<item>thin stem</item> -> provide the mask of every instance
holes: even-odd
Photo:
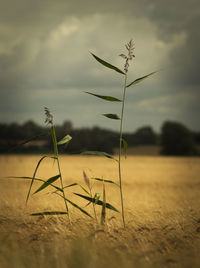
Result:
[[[97,221],[97,217],[96,212],[95,205],[92,201],[94,213],[95,217],[96,223],[99,223]],[[92,195],[91,186],[89,186],[90,196],[92,199]]]
[[[58,153],[57,140],[55,130],[55,128],[53,124],[52,126],[54,134],[55,142],[54,141],[55,150],[56,156],[58,169],[60,176],[60,181],[63,194],[63,198],[65,203],[67,213],[69,221],[70,225],[71,223],[71,221],[69,211],[68,205],[67,203],[65,194],[64,189],[62,175],[61,171],[59,158]]]
[[[119,181],[120,189],[121,203],[122,219],[124,227],[125,227],[125,223],[124,210],[123,197],[122,184],[121,167],[121,159],[122,145],[122,141],[123,125],[123,118],[124,114],[125,98],[126,88],[127,78],[127,74],[125,74],[124,86],[123,93],[122,108],[121,112],[120,127],[120,133],[119,150],[119,159],[118,163],[119,173]]]

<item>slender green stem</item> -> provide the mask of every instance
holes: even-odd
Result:
[[[119,173],[119,181],[120,189],[121,205],[122,219],[124,227],[125,227],[125,223],[124,210],[123,197],[122,184],[121,167],[121,158],[122,146],[122,142],[123,126],[123,121],[124,111],[125,101],[126,89],[127,77],[127,73],[125,76],[124,85],[123,94],[122,107],[120,121],[120,132],[119,149],[119,159],[118,163]]]
[[[92,201],[93,206],[94,214],[96,222],[97,223],[98,223],[97,218],[95,206],[95,205]],[[90,196],[92,198],[93,198],[92,195],[91,186],[89,186]]]
[[[57,141],[55,129],[54,125],[52,125],[53,131],[53,135],[55,140],[54,143],[55,148],[54,152],[56,155],[58,169],[60,176],[60,182],[63,194],[63,198],[65,203],[67,213],[69,221],[70,225],[71,223],[71,221],[69,211],[68,205],[66,200],[66,196],[64,190],[62,175],[60,165],[59,157],[58,152]]]

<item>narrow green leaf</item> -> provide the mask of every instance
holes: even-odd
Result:
[[[88,202],[84,207],[86,207],[90,205],[91,203],[92,202]]]
[[[34,172],[30,186],[27,194],[26,201],[26,205],[28,202],[28,201],[31,191],[34,180],[38,169],[41,163],[44,159],[48,157],[48,155],[47,157],[46,155],[42,157],[38,162]],[[53,158],[55,157],[51,157],[49,158]]]
[[[100,194],[99,193],[95,193],[94,197],[95,201],[94,204],[96,205],[98,202],[100,198]],[[90,201],[89,204],[91,203]]]
[[[79,206],[70,200],[66,198],[65,198],[61,195],[59,193],[55,193],[64,199],[68,202],[73,206],[81,211],[81,212],[90,217],[93,218],[89,213]]]
[[[101,114],[104,116],[110,119],[119,120],[120,120],[119,116],[116,114]]]
[[[84,199],[85,199],[93,203],[95,203],[95,198],[90,198],[92,197],[81,195],[83,194],[73,193],[76,195],[83,198]],[[108,203],[106,203],[106,208],[110,209],[116,212],[119,212],[115,207]],[[95,204],[102,206],[103,204],[104,203],[100,200],[97,200],[99,201]]]
[[[101,214],[101,224],[103,225],[105,223],[106,217],[106,198],[105,185],[103,181],[103,202]]]
[[[157,72],[153,72],[149,74],[139,78],[135,80],[126,86],[127,88],[131,86],[139,83],[150,76],[156,73]]]
[[[67,188],[78,185],[78,183],[73,183],[71,184],[63,187],[63,188]]]
[[[51,128],[51,133],[53,145],[54,151],[54,156],[57,157],[58,153],[57,145],[57,141],[55,129],[54,124]]]
[[[75,183],[71,184],[67,186],[63,187],[66,188],[74,186],[78,186],[77,185],[84,191],[89,195],[90,195],[88,191],[81,185],[78,183]]]
[[[101,59],[92,53],[90,54],[100,63],[106,67],[114,70],[117,72],[122,74],[125,75],[125,73],[123,71],[107,62]]]
[[[63,189],[71,187],[78,185],[78,183],[73,183],[64,187],[63,188]],[[59,189],[61,190],[57,190],[53,192],[52,193],[52,194],[57,192],[58,191],[62,190],[61,191],[63,190],[60,188]]]
[[[116,183],[110,180],[107,180],[99,178],[90,178],[94,180],[103,182],[104,180],[105,183],[109,183],[114,184],[119,187],[120,186]]]
[[[34,177],[21,176],[22,177],[18,176],[15,176],[11,177],[6,177],[8,178],[19,179],[32,180],[33,178]],[[38,181],[45,182],[44,180],[38,178],[34,178],[34,180]]]
[[[67,214],[67,212],[57,211],[48,211],[44,212],[32,213],[31,216],[35,216],[46,215],[60,215]]]
[[[82,185],[78,184],[81,188],[81,189],[87,193],[89,196],[90,194],[89,193]]]
[[[72,138],[70,135],[66,135],[63,139],[56,143],[59,145],[65,144],[65,147],[67,147],[67,145],[68,145]]]
[[[116,161],[119,161],[116,159],[111,155],[105,152],[93,151],[84,151],[86,152],[82,152],[81,155],[89,155],[98,156],[102,156],[112,159]]]
[[[32,180],[33,178],[34,177],[28,177],[23,176],[19,177],[6,177],[8,178],[19,179]],[[61,188],[56,186],[52,184],[48,184],[59,191],[63,192]],[[36,181],[40,181],[45,183],[46,181],[42,179],[38,178],[34,178],[35,182]]]
[[[125,139],[122,139],[124,149],[125,159],[127,156],[127,152],[128,144]]]
[[[25,140],[22,142],[14,146],[7,151],[10,152],[17,149],[22,146],[28,143],[29,143],[29,142],[41,137],[47,136],[50,134],[46,133],[43,133],[33,136],[30,138],[26,140]]]
[[[60,176],[60,174],[57,175],[50,178],[41,185],[34,193],[34,194],[39,192],[40,191],[44,189],[57,180]]]
[[[113,102],[122,102],[122,101],[116,98],[111,96],[99,95],[93,93],[87,92],[85,90],[85,93],[92,95],[105,100]]]

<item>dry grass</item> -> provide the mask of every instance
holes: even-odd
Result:
[[[82,267],[200,267],[200,259],[199,255],[200,243],[200,158],[136,157],[130,155],[127,160],[123,161],[124,193],[126,213],[126,229],[122,228],[120,215],[109,211],[107,217],[107,223],[105,227],[98,226],[86,216],[81,215],[76,209],[72,208],[72,227],[68,224],[66,216],[58,217],[52,216],[30,217],[29,213],[47,210],[65,210],[63,202],[59,197],[48,194],[48,189],[31,197],[27,208],[25,208],[25,200],[28,188],[29,182],[19,181],[12,179],[0,179],[1,194],[0,199],[0,267]],[[118,181],[116,163],[112,160],[96,157],[62,156],[61,163],[65,185],[74,182],[80,182],[84,184],[82,174],[83,168],[89,174]],[[12,176],[31,176],[40,156],[0,156],[1,177]],[[45,160],[41,166],[38,176],[45,179],[57,174],[56,165],[52,165],[52,160]],[[118,189],[111,185],[107,185],[107,201],[119,208],[120,203]],[[84,201],[73,196],[72,191],[81,192],[78,188],[74,188],[67,192],[69,198],[77,201],[81,205],[85,205]],[[97,183],[96,190],[102,192],[102,185]],[[92,215],[92,206],[89,211]]]

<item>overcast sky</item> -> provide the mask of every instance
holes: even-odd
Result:
[[[89,51],[123,70],[124,60],[118,55],[127,52],[124,45],[132,38],[135,43],[135,57],[131,64],[128,75],[128,80],[130,81],[156,70],[162,70],[142,83],[127,89],[127,97],[125,111],[125,130],[134,132],[139,126],[150,125],[158,132],[163,122],[167,120],[180,121],[192,130],[200,130],[199,116],[200,112],[200,77],[199,73],[200,55],[200,2],[196,0],[123,0],[97,0],[56,0],[10,0],[0,2],[0,122],[15,122],[22,123],[30,119],[44,125],[44,117],[43,106],[47,107],[52,111],[56,123],[60,124],[65,120],[71,120],[75,128],[84,126],[90,127],[96,125],[107,128],[119,129],[119,121],[106,118],[100,115],[104,113],[120,113],[121,107],[120,103],[107,102],[84,93],[85,91],[122,98],[123,75],[102,66],[90,55]]]

